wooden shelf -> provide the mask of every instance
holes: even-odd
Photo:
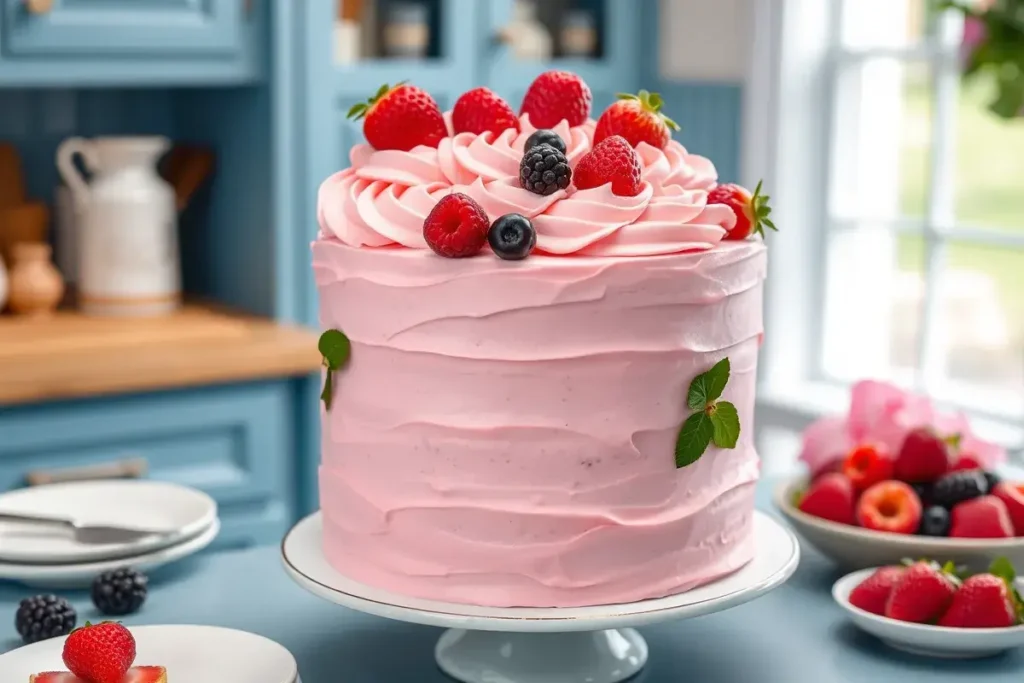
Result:
[[[199,304],[189,304],[173,315],[156,318],[92,318],[75,311],[61,311],[44,320],[0,315],[0,406],[44,401],[161,390],[311,374],[320,367],[316,333],[309,329],[284,325]]]

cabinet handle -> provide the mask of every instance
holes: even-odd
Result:
[[[24,0],[25,7],[30,14],[47,14],[52,10],[53,4],[53,0]]]
[[[77,468],[71,468],[51,470],[39,470],[27,472],[26,481],[29,486],[36,486],[56,483],[111,479],[130,479],[141,478],[146,475],[148,468],[146,460],[142,458],[132,458],[124,460],[104,463]]]

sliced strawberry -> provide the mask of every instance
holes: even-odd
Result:
[[[367,102],[355,104],[347,114],[349,119],[358,120],[363,119],[363,133],[370,145],[378,150],[395,150],[408,151],[418,146],[437,147],[441,139],[447,137],[448,131],[442,114],[435,100],[426,92],[414,86],[402,83],[392,87],[384,84]]]
[[[43,672],[30,676],[29,683],[87,683],[82,679],[77,677],[73,674],[69,672]]]
[[[671,141],[672,131],[680,130],[678,124],[661,112],[663,101],[659,94],[641,90],[638,95],[626,94],[618,94],[619,100],[608,107],[598,120],[593,141],[597,143],[614,135],[620,135],[635,147],[644,142],[661,150]]]
[[[132,668],[128,671],[124,679],[123,683],[167,683],[167,678],[166,669],[161,666],[140,666]]]

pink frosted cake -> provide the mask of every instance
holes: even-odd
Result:
[[[752,513],[759,463],[752,440],[756,366],[762,327],[762,287],[767,261],[760,226],[771,225],[764,197],[733,185],[718,185],[714,165],[675,143],[656,94],[621,100],[592,121],[589,88],[574,74],[550,71],[534,81],[517,116],[501,98],[481,87],[466,94],[443,116],[428,94],[408,85],[382,90],[367,107],[357,108],[368,142],[351,151],[351,166],[326,180],[319,190],[319,234],[312,247],[325,355],[320,492],[326,558],[338,571],[360,582],[414,597],[491,606],[575,606],[629,602],[682,592],[735,571],[753,557]]]

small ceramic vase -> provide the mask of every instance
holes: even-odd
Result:
[[[64,282],[59,272],[51,262],[51,248],[48,244],[38,243],[19,243],[13,247],[14,259],[9,278],[9,302],[12,312],[20,315],[43,316],[51,314],[61,301],[64,291]]]

